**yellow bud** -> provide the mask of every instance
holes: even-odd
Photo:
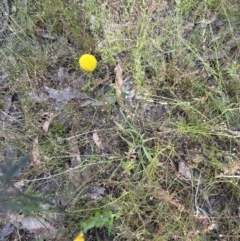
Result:
[[[97,61],[94,55],[88,54],[83,54],[79,59],[79,64],[82,70],[83,69],[85,71],[90,72],[94,71],[96,69],[97,65]]]
[[[84,241],[85,239],[84,238],[84,234],[82,232],[73,240],[76,241]]]

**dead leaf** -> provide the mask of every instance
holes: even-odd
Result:
[[[227,132],[228,132],[239,137],[240,135],[240,131],[236,131],[230,130],[228,128]]]
[[[71,163],[75,165],[73,166],[76,166],[80,164],[81,164],[81,158],[79,149],[76,143],[75,144],[71,146],[70,153],[70,155]]]
[[[57,74],[58,80],[61,84],[62,82],[63,84],[65,76],[66,72],[65,74],[65,69],[62,67],[60,67]]]
[[[240,40],[240,36],[236,36],[235,38],[228,41],[225,45],[226,48],[230,49],[235,47],[239,44]]]
[[[210,225],[206,228],[208,229],[203,231],[206,233],[209,232],[213,230],[217,230],[215,231],[219,230],[219,228],[218,224],[214,223],[210,223],[212,224],[208,224]]]
[[[39,95],[33,91],[28,93],[29,100],[33,102],[34,103],[41,103],[47,101],[48,98],[46,94],[42,93],[39,94]]]
[[[122,69],[119,63],[115,68],[114,70],[116,74],[115,80],[116,86],[116,99],[120,107],[125,110],[126,109],[123,101],[122,94],[122,88],[123,82],[122,73]]]
[[[101,149],[103,148],[102,145],[101,141],[97,133],[98,132],[93,132],[93,139],[98,148]]]
[[[1,230],[0,231],[0,239],[1,241],[5,241],[10,240],[9,237],[13,232],[14,234],[14,227],[8,220],[3,226]]]
[[[225,167],[224,172],[225,175],[234,175],[238,174],[239,176],[240,172],[240,165],[239,160],[235,159],[237,160],[231,160],[231,157],[224,156],[226,157],[224,157],[226,161],[227,159],[228,161],[228,165]]]
[[[57,37],[45,30],[37,29],[37,35],[41,36],[43,38],[51,40],[56,40],[57,38]]]
[[[116,100],[119,105],[120,106],[122,110],[124,110],[128,117],[132,116],[132,112],[127,108],[126,107],[123,100],[124,97],[122,96],[123,88],[123,84],[125,84],[123,80],[122,73],[122,69],[120,64],[118,64],[115,68],[114,70],[116,74],[115,80],[116,88]],[[135,95],[135,92],[134,93]]]
[[[24,229],[29,231],[30,232],[35,234],[38,238],[42,237],[56,233],[56,228],[54,227],[48,222],[41,218],[31,217],[23,217],[19,215],[14,216],[13,214],[10,218],[10,222],[16,227],[19,229]]]
[[[49,128],[50,125],[54,117],[51,117],[49,118],[44,122],[43,127],[42,127],[46,134],[48,132]]]
[[[100,106],[111,105],[115,103],[116,102],[116,98],[117,97],[113,96],[109,95],[111,96],[105,96],[101,101],[97,100],[87,100],[80,104],[81,107],[91,106],[96,107]]]
[[[116,74],[116,80],[115,78],[116,86],[117,90],[121,92],[121,88],[123,83],[122,74],[122,69],[119,63],[115,68],[114,70]]]
[[[94,186],[92,187],[91,187],[88,193],[88,197],[94,200],[96,200],[102,197],[100,196],[103,195],[106,189],[104,187],[100,187]]]
[[[189,168],[185,163],[181,161],[180,163],[179,161],[178,169],[179,167],[178,172],[186,178],[189,179],[191,179],[191,173]]]
[[[203,19],[202,21],[198,22],[200,24],[204,26],[208,25],[212,23],[213,23],[216,19],[215,15],[212,19]]]
[[[223,173],[222,173],[218,175],[216,175],[216,178],[225,178],[223,177],[230,178],[240,178],[240,164],[238,160],[239,159],[234,160],[233,161],[231,156],[224,156],[224,159],[227,160],[227,164],[223,166],[225,167],[224,168]]]
[[[38,142],[38,137],[36,137],[34,141],[32,152],[32,164],[35,165],[40,165],[41,163],[40,157],[40,153],[38,147],[37,148]]]
[[[79,93],[81,92],[76,91],[72,88],[70,87],[66,87],[60,90],[58,90],[44,86],[44,90],[47,92],[48,92],[50,98],[55,100],[55,101],[59,103],[63,103],[63,104],[71,100],[76,99],[84,99],[89,98],[83,93]]]
[[[14,187],[21,190],[24,185],[24,180],[21,180],[19,181],[15,183],[14,182]]]

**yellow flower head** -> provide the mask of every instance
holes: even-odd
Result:
[[[90,72],[94,71],[96,69],[97,65],[97,61],[95,57],[96,56],[94,56],[90,54],[84,54],[80,57],[79,62],[79,64],[82,70],[83,69],[85,71]]]
[[[76,241],[84,241],[85,239],[84,238],[84,234],[82,232],[73,240]]]

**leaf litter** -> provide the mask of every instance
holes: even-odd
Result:
[[[15,215],[11,214],[9,219],[12,224],[19,230],[19,229],[23,229],[29,231],[29,232],[34,234],[36,238],[42,238],[49,235],[53,235],[55,234],[57,230],[56,229],[51,223],[47,221],[42,218],[30,217],[24,217],[20,215]]]
[[[102,143],[97,132],[95,132],[97,131],[93,132],[93,139],[98,148],[101,149],[103,148]]]
[[[10,221],[7,221],[2,227],[2,229],[0,231],[0,240],[3,241],[8,241],[11,234],[12,235],[15,231],[15,229],[13,225]]]
[[[75,99],[79,100],[84,99],[86,99],[86,94],[78,92],[74,90],[70,87],[66,87],[60,90],[58,90],[44,86],[43,89],[48,93],[50,98],[54,100],[59,104],[62,103],[62,104],[66,103],[71,100]]]
[[[39,166],[41,164],[41,160],[40,153],[38,147],[38,137],[36,137],[33,144],[32,153],[32,164],[35,166]]]

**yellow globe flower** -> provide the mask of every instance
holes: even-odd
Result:
[[[82,232],[73,240],[76,241],[84,241],[85,239],[84,238],[84,234]]]
[[[82,70],[83,69],[85,71],[90,72],[94,71],[96,69],[97,65],[97,61],[94,55],[88,54],[82,54],[84,55],[80,56],[79,60],[79,64]]]

